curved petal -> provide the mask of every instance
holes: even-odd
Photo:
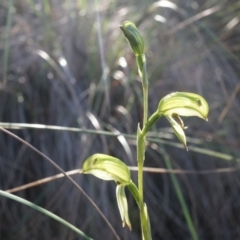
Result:
[[[118,206],[120,213],[122,221],[122,226],[125,227],[123,226],[127,225],[131,231],[131,224],[129,218],[128,210],[128,206],[127,199],[125,193],[125,185],[121,184],[116,186],[116,195]]]
[[[202,118],[206,120],[209,112],[209,108],[208,104],[204,98],[199,95],[194,93],[180,92],[176,92],[168,95],[163,98],[160,102],[158,108],[158,112],[166,116],[167,115],[177,114],[181,116],[196,116]]]
[[[130,172],[126,164],[124,163],[120,160],[114,157],[108,155],[102,154],[94,154],[86,159],[83,165],[81,173],[87,174],[91,174],[101,179],[106,180],[113,180],[121,184],[126,184],[130,182]]]
[[[183,128],[174,118],[170,116],[166,116],[166,117],[171,125],[176,135],[180,141],[182,143],[183,143],[184,146],[186,150],[188,150],[187,147],[186,142],[186,138],[185,134],[183,130]]]

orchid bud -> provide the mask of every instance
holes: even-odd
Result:
[[[137,56],[144,54],[144,43],[142,37],[139,32],[135,24],[130,21],[125,21],[120,27],[120,28],[129,42],[133,51],[136,57]]]

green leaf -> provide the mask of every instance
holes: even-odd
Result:
[[[120,25],[120,28],[129,42],[133,51],[135,55],[136,56],[144,54],[144,43],[142,37],[139,32],[135,24],[130,21],[125,21],[121,27]]]
[[[128,206],[127,199],[125,193],[125,185],[123,184],[118,184],[116,188],[116,195],[118,206],[120,213],[122,221],[122,226],[124,227],[126,225],[128,226],[130,230],[132,229],[131,224],[129,218],[128,210]]]
[[[102,154],[94,154],[86,159],[84,163],[82,168],[81,173],[86,174],[91,174],[101,179],[106,180],[113,180],[120,184],[128,184],[130,181],[130,172],[126,164],[124,163],[120,160],[114,157],[108,155]]]
[[[163,98],[160,102],[158,108],[158,112],[166,116],[171,116],[172,114],[176,114],[182,116],[196,116],[202,118],[206,120],[209,112],[209,108],[208,104],[204,98],[199,95],[194,93],[180,92],[176,92],[168,95]]]
[[[147,206],[145,202],[144,205],[144,223],[146,226],[145,230],[146,229],[147,230],[145,234],[143,234],[143,237],[146,236],[147,240],[151,240],[152,238],[151,233],[151,229],[150,220],[148,214]],[[144,240],[146,240],[145,237]]]
[[[139,204],[140,204],[139,197],[139,191],[137,187],[134,183],[135,182],[130,181],[129,185],[128,183],[127,186],[128,188],[135,200],[138,206],[139,207],[140,207]]]

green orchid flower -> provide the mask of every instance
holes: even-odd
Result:
[[[127,199],[125,193],[125,187],[127,186],[130,191],[138,204],[139,204],[139,196],[138,189],[132,181],[130,177],[130,172],[126,164],[120,160],[114,157],[108,155],[102,154],[94,154],[86,159],[80,172],[84,174],[91,174],[101,179],[106,180],[112,180],[117,183],[116,192],[116,196],[119,210],[122,221],[123,226],[127,225],[131,231],[131,224],[129,219]]]
[[[209,111],[209,107],[207,102],[204,98],[199,95],[194,93],[182,92],[176,92],[168,95],[163,98],[159,103],[157,111],[150,117],[143,130],[143,134],[146,134],[147,132],[153,125],[161,116],[165,116],[171,125],[175,133],[178,138],[183,144],[187,151],[186,137],[184,130],[186,128],[180,116],[184,116],[187,117],[192,116],[196,116],[206,120],[207,122],[207,118]]]

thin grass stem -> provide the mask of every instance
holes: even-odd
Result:
[[[174,173],[170,173],[171,180],[173,185],[178,199],[186,222],[192,239],[194,240],[198,240],[199,239],[193,222],[192,218],[186,203],[178,181],[177,178]],[[172,166],[169,156],[164,149],[164,160],[166,165],[169,170],[173,170]]]
[[[118,133],[114,132],[100,130],[86,129],[80,128],[50,125],[39,124],[19,123],[6,123],[0,122],[0,127],[8,129],[39,129],[61,131],[65,131],[83,133],[91,134],[102,135],[113,137],[124,136],[125,138],[132,139],[136,139],[136,136],[133,134]],[[238,158],[232,155],[215,151],[190,145],[191,146],[188,146],[189,151],[197,152],[206,155],[224,160],[229,161],[233,160],[237,162],[240,162],[240,158]],[[176,148],[183,149],[183,145],[182,144],[160,138],[165,136],[160,132],[154,135],[149,132],[148,131],[149,135],[146,138],[147,141],[153,143],[159,143],[176,147]],[[157,131],[153,132],[152,133],[157,133],[155,132]]]
[[[19,197],[1,190],[0,191],[0,196],[4,196],[4,197],[8,198],[25,205],[35,210],[40,212],[49,217],[59,222],[65,226],[72,230],[85,239],[89,240],[93,240],[92,239],[79,229],[74,226],[65,220],[56,215],[49,211],[31,202]]]
[[[9,41],[11,29],[12,21],[12,16],[14,12],[13,4],[13,0],[9,0],[8,11],[7,18],[6,35],[4,47],[3,65],[3,84],[6,84],[7,80],[8,63],[9,55],[9,49],[10,51],[9,45]]]
[[[95,203],[87,194],[72,178],[67,175],[63,169],[58,166],[55,162],[43,153],[37,149],[27,142],[16,135],[12,133],[1,127],[0,126],[0,130],[5,133],[19,141],[30,148],[34,151],[40,155],[45,159],[51,164],[60,172],[76,187],[87,199],[93,206],[103,219],[106,223],[112,232],[115,238],[119,240],[121,240],[120,239],[115,230],[111,224],[104,215]]]
[[[207,170],[198,170],[200,171],[194,170],[174,169],[159,168],[149,167],[143,167],[143,171],[146,172],[157,174],[172,174],[197,175],[218,174],[229,173],[239,171],[240,169],[239,167],[232,167],[222,168]],[[60,173],[52,176],[37,180],[38,181],[31,182],[11,189],[5,190],[5,192],[12,193],[20,191],[37,186],[50,182],[54,180],[59,179],[65,177],[64,174]],[[65,172],[68,176],[71,175],[80,174],[78,173],[82,170],[80,169],[76,169],[66,172]],[[129,170],[134,171],[138,171],[138,167],[136,166],[128,166]],[[138,205],[139,207],[139,199],[136,201]]]

